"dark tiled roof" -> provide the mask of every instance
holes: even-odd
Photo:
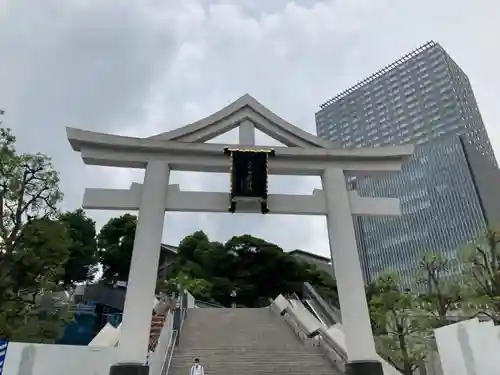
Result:
[[[311,258],[316,260],[321,261],[328,263],[330,262],[330,258],[325,257],[315,254],[298,249],[291,251],[287,254],[294,255],[300,255]]]
[[[170,245],[166,244],[161,244],[161,250],[163,251],[167,251],[171,252],[175,254],[177,254],[178,248],[175,246]]]

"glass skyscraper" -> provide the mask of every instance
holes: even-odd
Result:
[[[355,217],[359,253],[366,281],[373,281],[381,272],[390,271],[399,274],[402,284],[411,284],[422,255],[426,252],[438,252],[455,261],[455,272],[459,266],[457,251],[485,229],[490,220],[497,220],[495,212],[486,212],[483,200],[498,196],[485,187],[485,174],[476,170],[487,170],[491,173],[497,173],[495,157],[467,76],[438,43],[430,42],[414,51],[323,104],[316,117],[318,135],[346,147],[375,147],[411,143],[416,145],[416,152],[397,175],[357,179],[355,188],[364,196],[392,196],[401,198],[401,217]]]

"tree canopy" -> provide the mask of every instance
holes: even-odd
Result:
[[[57,221],[57,207],[63,196],[58,186],[59,175],[52,165],[49,157],[42,154],[32,154],[18,153],[15,148],[16,140],[10,129],[0,127],[0,336],[21,341],[37,337],[37,341],[51,340],[56,336],[66,315],[61,309],[57,309],[48,314],[39,305],[37,297],[54,291],[63,268],[61,267],[68,259],[68,246],[70,239],[63,225]]]
[[[88,217],[82,209],[78,209],[74,211],[62,213],[57,220],[64,226],[70,239],[70,243],[68,247],[68,258],[64,265],[64,272],[60,280],[64,286],[70,286],[80,282],[89,281],[93,279],[98,268],[99,258],[98,254],[95,221]]]
[[[486,315],[498,323],[500,314],[500,232],[491,229],[475,240],[463,251],[463,262],[458,265],[439,253],[425,253],[420,261],[416,275],[414,288],[410,290],[401,290],[395,276],[388,274],[383,274],[366,289],[371,313],[373,330],[376,335],[379,353],[404,374],[411,374],[423,361],[429,351],[433,346],[432,333],[434,329],[455,322],[459,319],[466,319],[479,315]],[[457,248],[457,256],[462,251]],[[457,309],[460,316],[455,315]],[[454,314],[449,314],[454,310]]]
[[[395,277],[391,275],[382,275],[376,282],[375,288],[379,292],[372,296],[369,302],[371,315],[374,322],[377,348],[380,355],[385,358],[404,375],[412,375],[421,364],[427,356],[430,343],[429,339],[432,331],[432,323],[427,312],[421,308],[421,304],[417,296],[409,292],[404,292],[399,289]]]
[[[484,235],[475,241],[465,249],[464,255],[465,279],[467,298],[479,305],[483,305],[487,308],[481,309],[477,313],[486,315],[492,318],[495,322],[500,322],[500,231],[490,228]]]
[[[336,300],[336,284],[330,275],[284,252],[279,246],[249,235],[236,236],[223,243],[211,241],[204,232],[199,231],[185,237],[180,243],[176,259],[170,266],[167,273],[167,280],[160,280],[160,288],[170,290],[179,284],[185,285],[196,298],[229,306],[232,301],[230,294],[234,289],[237,293],[237,303],[242,306],[255,307],[269,305],[269,299],[275,297],[281,293],[300,293],[303,282],[308,281],[331,300]],[[103,280],[108,281],[127,281],[129,271],[137,218],[133,215],[126,214],[119,217],[110,219],[102,228],[98,236],[98,245],[100,253],[100,260],[103,267]]]
[[[134,215],[126,214],[119,217],[111,218],[101,229],[97,238],[97,243],[99,251],[99,256],[103,269],[103,273],[102,277],[106,282],[119,281],[127,281],[129,272],[135,234],[137,221],[137,217]]]
[[[69,306],[56,297],[57,293],[82,281],[91,280],[98,261],[95,231],[95,223],[80,210],[60,214],[59,205],[63,196],[59,186],[59,174],[54,168],[49,157],[42,154],[18,153],[15,147],[16,139],[9,128],[0,128],[0,337],[6,337],[14,341],[55,342],[66,322],[70,319]]]
[[[302,282],[309,281],[324,288],[335,290],[335,284],[332,278],[311,266],[297,260],[277,246],[264,240],[247,235],[233,237],[224,244],[210,241],[204,232],[199,231],[187,237],[180,243],[176,260],[171,269],[170,275],[175,277],[181,274],[189,280],[197,280],[202,279],[208,281],[211,287],[210,292],[206,292],[204,297],[227,306],[231,304],[231,299],[230,295],[233,289],[237,292],[236,303],[243,306],[258,307],[269,304],[269,299],[281,294],[301,293]]]
[[[425,292],[419,294],[419,298],[421,302],[421,306],[427,310],[430,314],[428,318],[434,322],[430,323],[436,328],[449,324],[450,322],[448,318],[449,313],[457,303],[461,301],[463,297],[463,287],[457,279],[448,277],[451,266],[450,261],[441,254],[437,253],[427,253],[422,258],[420,262],[418,271],[417,282]]]

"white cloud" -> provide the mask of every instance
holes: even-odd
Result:
[[[496,17],[500,12],[500,4],[497,0],[429,1],[412,2],[397,0],[270,1],[234,0],[170,0],[76,1],[34,0],[27,4],[12,0],[0,8],[0,21],[4,26],[0,38],[0,105],[7,110],[6,121],[18,135],[21,149],[51,154],[62,174],[66,208],[79,206],[85,186],[127,187],[131,181],[141,181],[142,172],[85,167],[77,155],[69,150],[63,127],[68,125],[90,129],[139,136],[146,136],[169,130],[208,115],[248,92],[279,115],[311,132],[315,132],[314,113],[323,101],[432,38],[441,43],[469,75],[494,146],[500,156],[500,131],[494,127],[500,119],[496,109],[500,90],[500,44],[495,40],[500,31]],[[190,232],[202,228],[215,239],[224,240],[233,234],[251,233],[276,242],[287,249],[299,247],[324,255],[328,253],[324,219],[304,218],[186,214],[169,214],[166,220],[165,240],[174,243]],[[173,174],[173,180],[193,189],[225,187],[224,177],[179,174]],[[288,179],[280,184],[290,192],[304,193],[319,185],[319,180]],[[95,213],[100,224],[117,212]],[[237,140],[234,132],[223,141]]]

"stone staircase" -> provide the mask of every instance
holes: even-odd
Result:
[[[230,375],[234,374],[257,375],[335,375],[339,374],[318,348],[303,344],[283,320],[266,308],[256,309],[239,308],[235,309],[217,308],[201,308],[199,309],[189,309],[180,339],[180,345],[175,349],[168,375],[188,375],[194,358],[199,358],[201,363],[204,367],[206,375]]]
[[[165,322],[168,311],[158,314],[153,314],[152,316],[149,340],[148,351],[154,352],[158,343],[159,338],[160,334]]]
[[[161,302],[158,307],[157,305],[156,312],[153,308],[152,316],[148,349],[149,352],[154,352],[158,343],[159,338],[167,317],[168,313],[174,310],[176,306],[176,301],[168,299],[168,300]]]

